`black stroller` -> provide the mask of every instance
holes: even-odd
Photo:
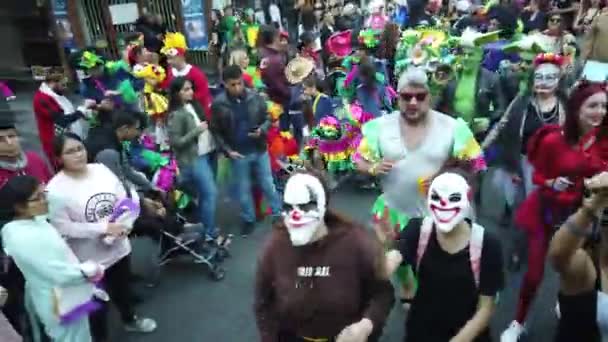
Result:
[[[141,236],[147,236],[158,242],[157,272],[155,276],[155,283],[160,277],[160,271],[162,267],[174,261],[188,257],[196,264],[201,264],[205,265],[212,279],[218,281],[223,279],[225,275],[225,270],[220,264],[230,255],[229,248],[232,239],[232,235],[223,236],[217,239],[207,239],[198,232],[202,230],[201,224],[188,224],[184,215],[174,208],[177,208],[157,194],[146,194],[146,198],[151,201],[144,203],[142,213],[134,225],[134,233]],[[157,210],[163,210],[165,215],[159,215]],[[158,207],[150,207],[156,205]]]

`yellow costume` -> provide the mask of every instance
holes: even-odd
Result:
[[[143,79],[145,83],[142,96],[143,102],[143,108],[146,113],[151,116],[156,124],[155,133],[155,142],[160,146],[161,150],[168,149],[166,129],[165,126],[165,114],[168,109],[168,99],[158,91],[158,85],[164,81],[166,76],[165,70],[160,66],[152,64],[144,64],[146,65],[134,67],[133,75],[138,78]]]

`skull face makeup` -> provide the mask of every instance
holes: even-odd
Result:
[[[560,69],[557,65],[550,63],[542,64],[535,68],[534,73],[534,88],[535,92],[540,93],[552,93],[556,91],[560,78]]]
[[[443,173],[434,179],[430,186],[428,196],[428,208],[430,213],[437,228],[440,232],[447,233],[453,230],[456,225],[464,220],[469,215],[470,211],[469,193],[470,187],[463,177],[454,173]]]
[[[284,192],[284,207],[283,212],[284,222],[287,228],[291,241],[294,246],[302,246],[311,243],[323,221],[326,209],[326,195],[323,187],[318,178],[308,174],[295,174],[289,178],[286,184]]]

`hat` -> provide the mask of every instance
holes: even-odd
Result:
[[[288,64],[285,69],[285,75],[289,83],[296,84],[301,82],[310,75],[314,68],[314,62],[310,59],[298,56],[291,60]]]
[[[550,53],[542,53],[537,55],[534,59],[534,66],[537,67],[540,65],[545,64],[553,64],[559,67],[561,67],[564,63],[564,57],[558,54]]]
[[[171,57],[180,56],[184,56],[188,48],[186,41],[186,39],[184,35],[178,32],[170,32],[165,35],[163,42],[164,46],[161,48],[160,52],[165,55]]]
[[[330,55],[334,55],[339,57],[343,57],[347,56],[352,53],[352,30],[348,30],[335,33],[329,37],[326,43],[326,48]]]
[[[82,53],[79,60],[78,67],[85,70],[92,69],[98,66],[103,65],[104,65],[104,61],[102,57],[99,56],[93,52],[85,50]]]

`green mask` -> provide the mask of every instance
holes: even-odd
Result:
[[[462,54],[462,63],[463,69],[468,71],[473,70],[479,67],[483,58],[483,52],[481,48],[464,48]]]

